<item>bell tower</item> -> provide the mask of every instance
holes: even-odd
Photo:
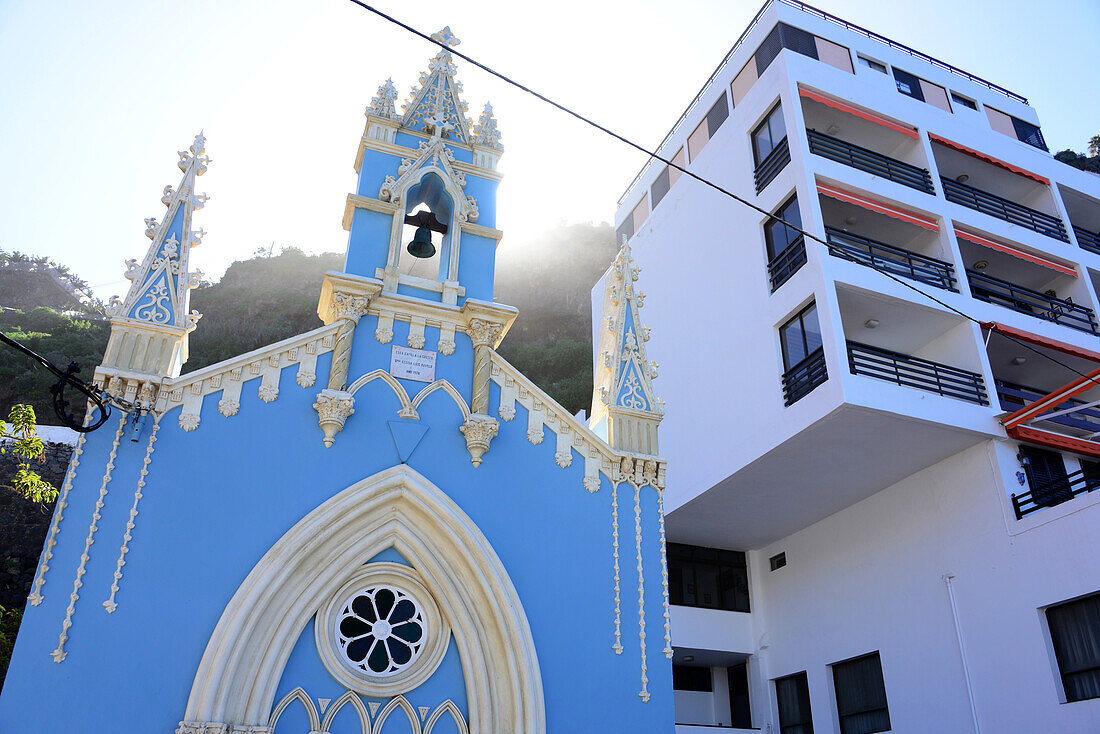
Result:
[[[450,51],[460,43],[447,27],[431,37],[445,47],[432,58],[399,114],[395,109],[397,92],[391,79],[382,84],[366,111],[367,123],[356,160],[357,191],[349,198],[343,225],[350,233],[344,272],[382,280],[384,291],[401,293],[450,305],[460,305],[467,298],[492,300],[496,245],[501,235],[496,229],[496,192],[500,177],[496,170],[503,149],[491,106],[487,104],[476,126],[471,127]]]
[[[326,274],[317,312],[326,325],[339,323],[328,386],[318,397],[317,410],[328,447],[354,410],[348,373],[358,376],[369,365],[365,353],[383,356],[363,345],[363,339],[419,352],[413,357],[437,366],[435,377],[453,384],[467,402],[471,413],[464,429],[476,466],[496,431],[496,420],[487,416],[491,350],[497,346],[518,312],[493,302],[496,248],[503,234],[496,227],[496,195],[501,176],[496,169],[504,149],[492,106],[486,104],[476,124],[471,126],[451,50],[460,43],[448,27],[431,36],[440,47],[399,112],[396,107],[398,92],[391,78],[384,81],[366,109],[366,124],[355,161],[356,189],[348,198],[342,224],[349,234],[343,271]],[[358,337],[353,358],[352,339],[367,328],[374,334]]]

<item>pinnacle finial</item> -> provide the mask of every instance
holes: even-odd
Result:
[[[485,106],[473,131],[474,138],[473,142],[480,145],[500,151],[502,151],[503,147],[500,142],[501,136],[496,119],[493,114],[493,110],[490,103],[486,102]]]
[[[378,89],[366,111],[368,115],[372,114],[389,119],[395,119],[397,115],[395,107],[395,102],[398,96],[398,92],[393,82],[392,78],[388,78]]]
[[[441,30],[431,35],[430,38],[437,42],[452,48],[458,46],[461,42],[451,31],[449,24]]]

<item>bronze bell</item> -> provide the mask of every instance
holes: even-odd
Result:
[[[431,240],[431,230],[425,226],[421,226],[416,229],[413,239],[407,244],[407,250],[413,257],[420,258],[429,258],[435,255],[436,249]]]

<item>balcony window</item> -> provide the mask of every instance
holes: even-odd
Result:
[[[1093,594],[1084,598],[1050,607],[1045,612],[1067,703],[1100,698],[1100,594]]]
[[[768,269],[772,293],[806,263],[806,256],[803,236],[799,230],[802,226],[797,198],[792,196],[774,215],[780,219],[768,219],[764,226],[765,239],[769,264]],[[787,221],[792,227],[782,223]]]
[[[1047,507],[1059,504],[1072,498],[1068,476],[1063,458],[1060,453],[1031,446],[1020,446],[1019,459],[1023,466],[1034,504],[1040,507]]]
[[[669,543],[667,550],[670,604],[744,612],[750,612],[745,554],[740,552]]]
[[[891,727],[879,653],[875,652],[858,658],[832,665],[832,670],[841,734],[866,734],[889,731]]]
[[[790,161],[790,156],[781,104],[777,104],[758,127],[752,132],[752,145],[754,157],[756,192],[761,192]]]
[[[775,685],[779,719],[780,734],[813,734],[813,728],[807,677],[807,673],[805,671],[774,680]]]
[[[810,304],[780,328],[780,337],[784,369],[783,386],[785,405],[789,406],[811,392],[815,388],[827,380],[827,374],[822,341],[815,304]]]

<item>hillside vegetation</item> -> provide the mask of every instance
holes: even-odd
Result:
[[[520,316],[500,349],[501,354],[573,413],[588,407],[592,388],[590,290],[616,254],[610,225],[561,225],[524,242],[502,246],[498,256],[496,300],[520,308]],[[192,292],[191,305],[204,316],[190,339],[190,357],[183,370],[187,373],[322,325],[315,312],[324,272],[342,268],[342,254],[309,255],[293,247],[275,255],[260,254],[248,260],[233,263],[218,283],[205,282]],[[80,377],[90,379],[103,354],[109,334],[109,323],[91,307],[86,314],[71,311],[61,312],[33,304],[34,293],[27,292],[41,285],[26,271],[5,267],[5,287],[0,305],[0,330],[64,368],[73,360],[81,365]],[[55,379],[22,356],[5,347],[0,360],[0,411],[16,403],[31,403],[43,423],[55,422],[49,390]]]

